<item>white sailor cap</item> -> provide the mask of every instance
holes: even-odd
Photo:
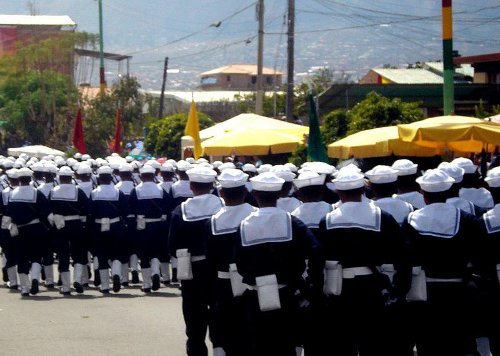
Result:
[[[449,190],[455,181],[453,178],[448,175],[445,171],[438,169],[432,169],[425,172],[423,176],[417,178],[416,181],[420,186],[422,190],[428,192],[432,193],[437,192],[441,192]]]
[[[453,163],[447,162],[443,162],[438,165],[437,169],[443,170],[444,171],[455,180],[455,183],[459,183],[463,181],[463,176],[465,172],[465,170],[461,167]]]
[[[293,180],[293,182],[296,188],[299,189],[310,186],[321,186],[325,183],[326,175],[315,173],[317,172],[311,171],[303,171],[305,172],[299,174],[297,178]]]
[[[31,169],[24,167],[17,170],[19,171],[17,173],[19,178],[20,177],[32,177],[33,173],[33,171]]]
[[[389,166],[385,165],[377,165],[372,169],[366,172],[365,171],[365,176],[369,179],[371,183],[378,184],[383,184],[395,182],[397,181],[398,171]]]
[[[18,177],[18,169],[14,168],[13,168],[6,170],[6,173],[8,177],[9,178],[13,179],[17,179]]]
[[[139,169],[141,167],[141,163],[138,161],[133,161],[131,164],[134,170],[135,169]]]
[[[248,163],[246,164],[244,164],[242,168],[243,172],[250,172],[257,173],[257,169],[254,164]]]
[[[177,165],[177,162],[173,159],[167,159],[165,163],[169,163],[172,164],[172,165],[175,169]]]
[[[190,164],[195,164],[196,162],[194,158],[192,157],[188,157],[184,160]]]
[[[73,172],[71,168],[67,166],[64,166],[59,169],[58,174],[60,176],[73,176]]]
[[[203,163],[208,163],[210,162],[206,159],[202,157],[196,160],[197,165],[198,164]]]
[[[221,170],[221,172],[226,169],[235,169],[236,167],[233,162],[226,162],[222,164],[221,164],[218,168],[220,172]]]
[[[111,175],[113,172],[112,168],[106,165],[102,165],[102,166],[98,168],[97,172],[97,176],[105,175],[106,174]]]
[[[66,161],[61,157],[62,158],[56,158],[55,161],[56,165],[60,167],[66,165]]]
[[[185,160],[181,160],[177,162],[177,170],[180,171],[185,171],[190,170],[193,166]]]
[[[150,165],[151,166],[156,170],[156,169],[160,169],[161,165],[158,161],[154,160],[148,160],[146,163],[146,165]]]
[[[292,163],[285,163],[284,166],[288,168],[291,172],[296,173],[297,173],[298,169],[296,165]]]
[[[2,163],[3,167],[7,169],[13,168],[14,163],[15,162],[9,159],[4,159]]]
[[[37,172],[46,172],[47,170],[47,169],[44,165],[44,164],[40,162],[36,162],[30,167],[32,171]]]
[[[274,173],[279,177],[284,179],[286,183],[287,182],[292,182],[296,175],[287,168],[286,166],[282,165],[277,165],[272,167],[270,171]]]
[[[319,174],[331,175],[335,173],[337,171],[335,167],[331,165],[324,162],[306,162],[306,163],[302,165],[300,171],[299,169],[299,173],[301,173],[307,171],[311,171],[315,172]],[[352,165],[358,169],[357,166]]]
[[[109,167],[114,170],[119,170],[120,166],[121,166],[121,162],[113,160],[109,163]]]
[[[271,172],[264,172],[254,177],[250,178],[253,190],[262,191],[280,191],[285,181],[283,178],[278,177],[275,173]]]
[[[271,170],[272,166],[271,164],[263,164],[257,168],[257,170],[259,174],[263,173],[268,172]]]
[[[18,168],[19,169],[25,167],[25,163],[22,159],[18,159],[14,162],[13,166],[14,168]]]
[[[187,176],[188,174],[189,180],[192,182],[203,183],[211,183],[215,181],[215,178],[217,174],[214,170],[208,167],[197,166],[195,167],[190,169],[186,171]]]
[[[88,154],[84,154],[81,156],[81,160],[84,161],[91,159],[90,155]]]
[[[212,164],[214,168],[216,168],[220,167],[223,163],[222,161],[217,160],[216,162],[215,160]]]
[[[134,157],[130,156],[126,156],[125,159],[126,162],[129,163],[133,161],[134,161]]]
[[[460,167],[464,169],[464,174],[472,174],[476,172],[477,168],[477,167],[470,159],[462,157],[459,157],[454,159],[451,163],[455,164]]]
[[[66,162],[69,167],[73,167],[74,164],[78,162],[75,158],[71,158],[71,157],[67,159]]]
[[[57,174],[58,170],[57,166],[55,164],[51,163],[52,164],[47,164],[45,165],[46,169],[46,172],[49,173],[53,174]],[[50,160],[49,162],[51,162]]]
[[[170,162],[166,162],[162,164],[160,168],[160,171],[165,172],[174,172],[174,167]]]
[[[145,164],[144,166],[140,168],[139,172],[141,173],[139,174],[155,174],[156,170],[153,166],[149,164]]]
[[[76,159],[80,159],[82,158],[82,154],[80,152],[76,152],[73,157]]]
[[[417,172],[418,165],[407,159],[399,159],[394,162],[391,167],[396,170],[398,171],[398,176],[403,176],[416,174]]]
[[[91,174],[92,172],[92,171],[91,167],[85,164],[80,164],[76,172],[78,173],[76,174],[82,175],[87,174]]]
[[[229,168],[222,171],[218,178],[217,178],[222,188],[233,188],[245,185],[248,179],[248,176],[249,175],[238,169],[233,169]]]
[[[340,170],[336,176],[337,177],[331,181],[334,183],[334,190],[349,190],[361,188],[365,185],[364,179],[364,175],[360,172],[346,166]]]
[[[132,172],[133,170],[133,168],[131,164],[127,163],[122,163],[119,167],[119,172]]]
[[[487,176],[484,180],[488,183],[489,187],[494,188],[499,188],[500,186],[500,167],[495,167],[487,172]]]

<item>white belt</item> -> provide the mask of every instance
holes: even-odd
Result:
[[[126,217],[129,218],[135,218],[135,215],[134,214],[130,214]]]
[[[25,224],[19,225],[17,225],[18,229],[20,227],[22,227],[38,223],[40,223],[40,220],[39,219],[35,219],[33,220],[32,220],[29,222]]]
[[[162,217],[160,218],[145,218],[144,220],[146,223],[157,222],[165,221],[166,220]]]
[[[255,291],[257,290],[257,286],[251,285],[246,285],[248,290],[255,290]],[[287,286],[284,284],[278,284],[278,289],[282,289],[283,288]]]
[[[116,218],[109,219],[109,221],[104,221],[101,219],[95,219],[95,222],[99,224],[107,223],[109,222],[110,224],[115,223],[120,221],[120,217],[116,217]]]
[[[196,256],[191,256],[191,261],[193,262],[202,261],[200,260],[205,260],[206,258],[206,256],[204,255],[200,255]]]
[[[342,272],[343,274],[343,278],[346,279],[352,279],[356,277],[357,276],[368,275],[372,275],[373,273],[371,269],[367,267],[352,267],[348,268],[343,268]]]
[[[81,220],[81,216],[79,215],[72,215],[70,216],[62,216],[64,219],[66,221]]]
[[[218,271],[217,274],[218,278],[223,279],[230,279],[230,273],[228,272],[222,271]]]
[[[426,281],[428,282],[432,282],[451,283],[459,283],[463,282],[463,279],[461,278],[436,278],[426,277]]]

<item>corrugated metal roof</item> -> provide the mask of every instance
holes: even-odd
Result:
[[[197,103],[210,102],[214,102],[223,100],[232,101],[236,101],[236,96],[238,95],[242,96],[247,95],[255,93],[251,91],[186,91],[165,91],[164,94],[166,98],[171,98],[188,103],[193,99]],[[156,97],[160,96],[161,91],[157,90],[145,90],[145,92]],[[273,92],[266,92],[266,95],[273,95]]]
[[[455,72],[462,75],[472,77],[474,76],[474,68],[469,64],[463,64],[459,67],[455,68]],[[441,73],[444,71],[444,67],[442,62],[425,62],[425,65],[436,71]]]
[[[218,74],[240,74],[257,75],[257,65],[229,65],[221,67],[199,74],[203,76]],[[282,72],[274,71],[274,69],[263,67],[263,74],[270,75],[282,75]]]
[[[440,76],[431,72],[431,71],[424,69],[417,68],[413,69],[394,69],[376,68],[372,70],[374,71],[383,77],[386,78],[392,82],[398,84],[439,84],[443,83],[443,78]]]
[[[50,16],[42,15],[44,16],[18,15],[12,15],[0,14],[0,26],[4,25],[15,26],[17,25],[20,26],[26,25],[31,26],[43,25],[44,26],[76,26],[76,24],[70,17],[65,15],[61,16]]]

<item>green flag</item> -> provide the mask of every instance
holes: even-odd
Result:
[[[328,158],[321,134],[319,125],[319,121],[315,102],[312,94],[310,92],[308,96],[309,106],[309,135],[308,140],[307,155],[308,161],[313,161],[328,162]]]

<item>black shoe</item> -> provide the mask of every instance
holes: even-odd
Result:
[[[177,268],[172,268],[172,277],[171,282],[173,283],[177,283],[179,282],[177,278]]]
[[[165,285],[163,286],[170,286],[171,285],[171,281],[169,279],[168,281],[165,281],[161,282]]]
[[[74,281],[73,286],[78,294],[82,294],[84,292],[84,288],[83,287],[80,283],[76,282],[75,283]]]
[[[89,288],[90,287],[89,283],[84,283],[83,286],[85,288]]]
[[[67,292],[60,291],[59,293],[64,296],[71,296],[71,292],[69,291],[65,291]]]
[[[135,271],[135,270],[131,272],[132,276],[131,284],[132,282],[132,284],[136,284],[140,283],[138,271]]]
[[[3,282],[7,283],[9,280],[8,278],[7,267],[3,267],[5,268],[2,268]]]
[[[120,277],[118,275],[114,275],[113,278],[113,292],[117,293],[118,292],[120,291],[121,287]]]
[[[121,285],[123,287],[128,287],[129,286],[129,282],[122,282]]]
[[[60,287],[62,286],[62,280],[59,278],[57,282],[57,286]]]
[[[45,269],[44,269],[42,265],[41,274],[41,278],[44,282],[46,279]]]
[[[157,291],[160,287],[160,278],[158,274],[156,274],[152,276],[152,289],[153,291]]]
[[[46,288],[51,290],[54,289],[55,289],[55,285],[53,284],[50,284],[46,285]]]
[[[39,290],[39,283],[37,279],[33,279],[32,282],[30,292],[30,294],[34,295],[38,294]]]
[[[96,287],[100,286],[101,282],[99,270],[94,270],[94,286]]]
[[[17,291],[19,287],[17,286],[19,285],[13,285],[9,286],[9,289],[13,291]]]
[[[141,289],[144,293],[149,294],[151,293],[151,288],[141,288]]]
[[[110,294],[110,293],[109,289],[106,289],[99,291],[103,294]]]
[[[24,297],[29,297],[30,295],[30,293],[28,292],[24,292],[26,293],[21,293],[21,296]]]
[[[91,267],[87,265],[86,267],[88,272],[88,278],[89,280],[92,279],[92,272],[91,274],[92,269],[90,268]]]

